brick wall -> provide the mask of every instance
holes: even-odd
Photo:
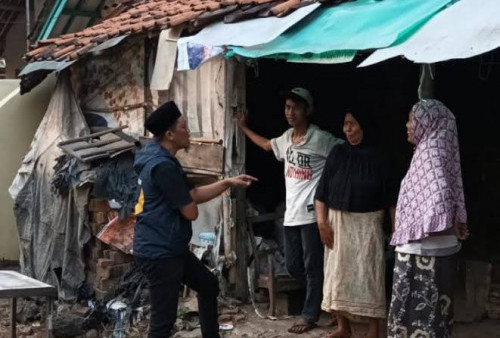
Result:
[[[122,275],[130,268],[133,257],[115,248],[100,241],[96,236],[103,226],[116,216],[116,211],[112,210],[106,200],[98,199],[90,199],[88,208],[92,238],[87,244],[85,250],[86,278],[88,282],[93,284],[97,299],[102,299],[116,288]]]

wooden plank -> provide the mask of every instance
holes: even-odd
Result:
[[[274,264],[272,255],[269,255],[268,258],[269,280],[268,278],[268,290],[270,302],[269,305],[269,315],[273,317],[274,315],[275,317],[276,307],[276,292],[277,294],[276,286],[276,282]]]
[[[98,137],[107,134],[122,130],[128,128],[128,126],[122,126],[120,127],[114,128],[102,131],[85,136],[76,138],[58,143],[58,146],[66,145],[69,144],[74,143],[78,141],[83,141]]]
[[[67,145],[71,146],[74,151],[76,151],[90,148],[99,147],[113,143],[117,142],[122,140],[118,137],[116,137],[116,138],[94,142],[88,143],[90,142],[76,142],[78,143]]]
[[[235,270],[236,276],[238,281],[235,285],[235,293],[236,297],[246,302],[248,295],[248,278],[241,278],[246,277],[247,273],[248,251],[248,233],[245,225],[247,224],[246,215],[246,191],[240,188],[238,189],[233,189],[233,193],[235,197],[236,208],[235,217],[236,226],[234,230],[235,244],[235,250],[237,258]],[[255,269],[259,269],[259,265],[255,265]]]
[[[89,148],[74,152],[78,155],[78,158],[83,158],[92,156],[100,154],[109,153],[108,151],[101,148],[96,148]]]
[[[84,141],[81,141],[77,142],[69,144],[62,146],[61,147],[61,148],[66,149],[77,150],[81,147],[86,146],[90,143]]]
[[[188,152],[183,151],[179,151],[176,156],[183,167],[189,169],[205,170],[222,174],[224,171],[224,147],[218,144],[196,143],[192,143]]]
[[[132,147],[135,145],[130,143],[127,141],[121,140],[118,142],[116,142],[99,147],[99,149],[103,149],[111,152],[116,151],[122,150],[126,148]]]

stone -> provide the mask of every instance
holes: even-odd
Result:
[[[192,298],[188,298],[186,301],[182,302],[181,306],[185,308],[188,313],[197,313],[199,312],[198,305],[198,299],[195,297],[190,297]]]
[[[225,314],[234,315],[240,313],[240,309],[236,307],[232,307],[234,308],[224,308],[221,312],[221,314]]]
[[[57,311],[56,311],[58,315],[66,315],[71,312],[71,305],[67,303],[59,303],[57,307]]]
[[[78,317],[70,317],[56,316],[53,320],[53,333],[54,337],[59,338],[71,338],[81,336],[86,334],[84,318]]]
[[[33,333],[34,332],[32,327],[28,326],[24,326],[22,325],[17,327],[17,330],[20,335],[32,335]]]
[[[24,324],[37,320],[41,319],[41,311],[40,313],[41,308],[37,305],[35,301],[29,300],[24,300],[20,302],[18,301],[16,319],[19,323]]]
[[[230,314],[223,314],[218,317],[218,321],[221,323],[231,321],[232,319],[232,315]]]
[[[246,315],[244,314],[238,314],[233,316],[233,320],[235,323],[243,321],[246,319]]]
[[[99,338],[100,336],[98,331],[94,329],[93,329],[89,331],[85,334],[85,338]]]
[[[201,333],[201,329],[197,328],[197,329],[190,331],[180,331],[174,334],[173,337],[174,338],[197,338],[202,337]]]
[[[178,318],[175,323],[174,326],[174,330],[176,331],[180,331],[184,330],[184,322],[183,320]]]
[[[72,307],[71,312],[79,316],[80,317],[85,317],[89,314],[91,310],[88,306],[77,303]]]

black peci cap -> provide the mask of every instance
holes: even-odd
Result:
[[[155,136],[158,136],[166,132],[169,128],[175,124],[178,118],[182,115],[174,101],[170,101],[165,103],[156,109],[150,116],[146,118],[145,124],[145,128],[149,131]]]

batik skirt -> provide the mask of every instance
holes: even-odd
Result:
[[[450,338],[453,322],[453,300],[454,284],[457,274],[457,255],[440,257],[430,256],[422,256],[397,252],[394,270],[392,293],[388,321],[387,338]]]

